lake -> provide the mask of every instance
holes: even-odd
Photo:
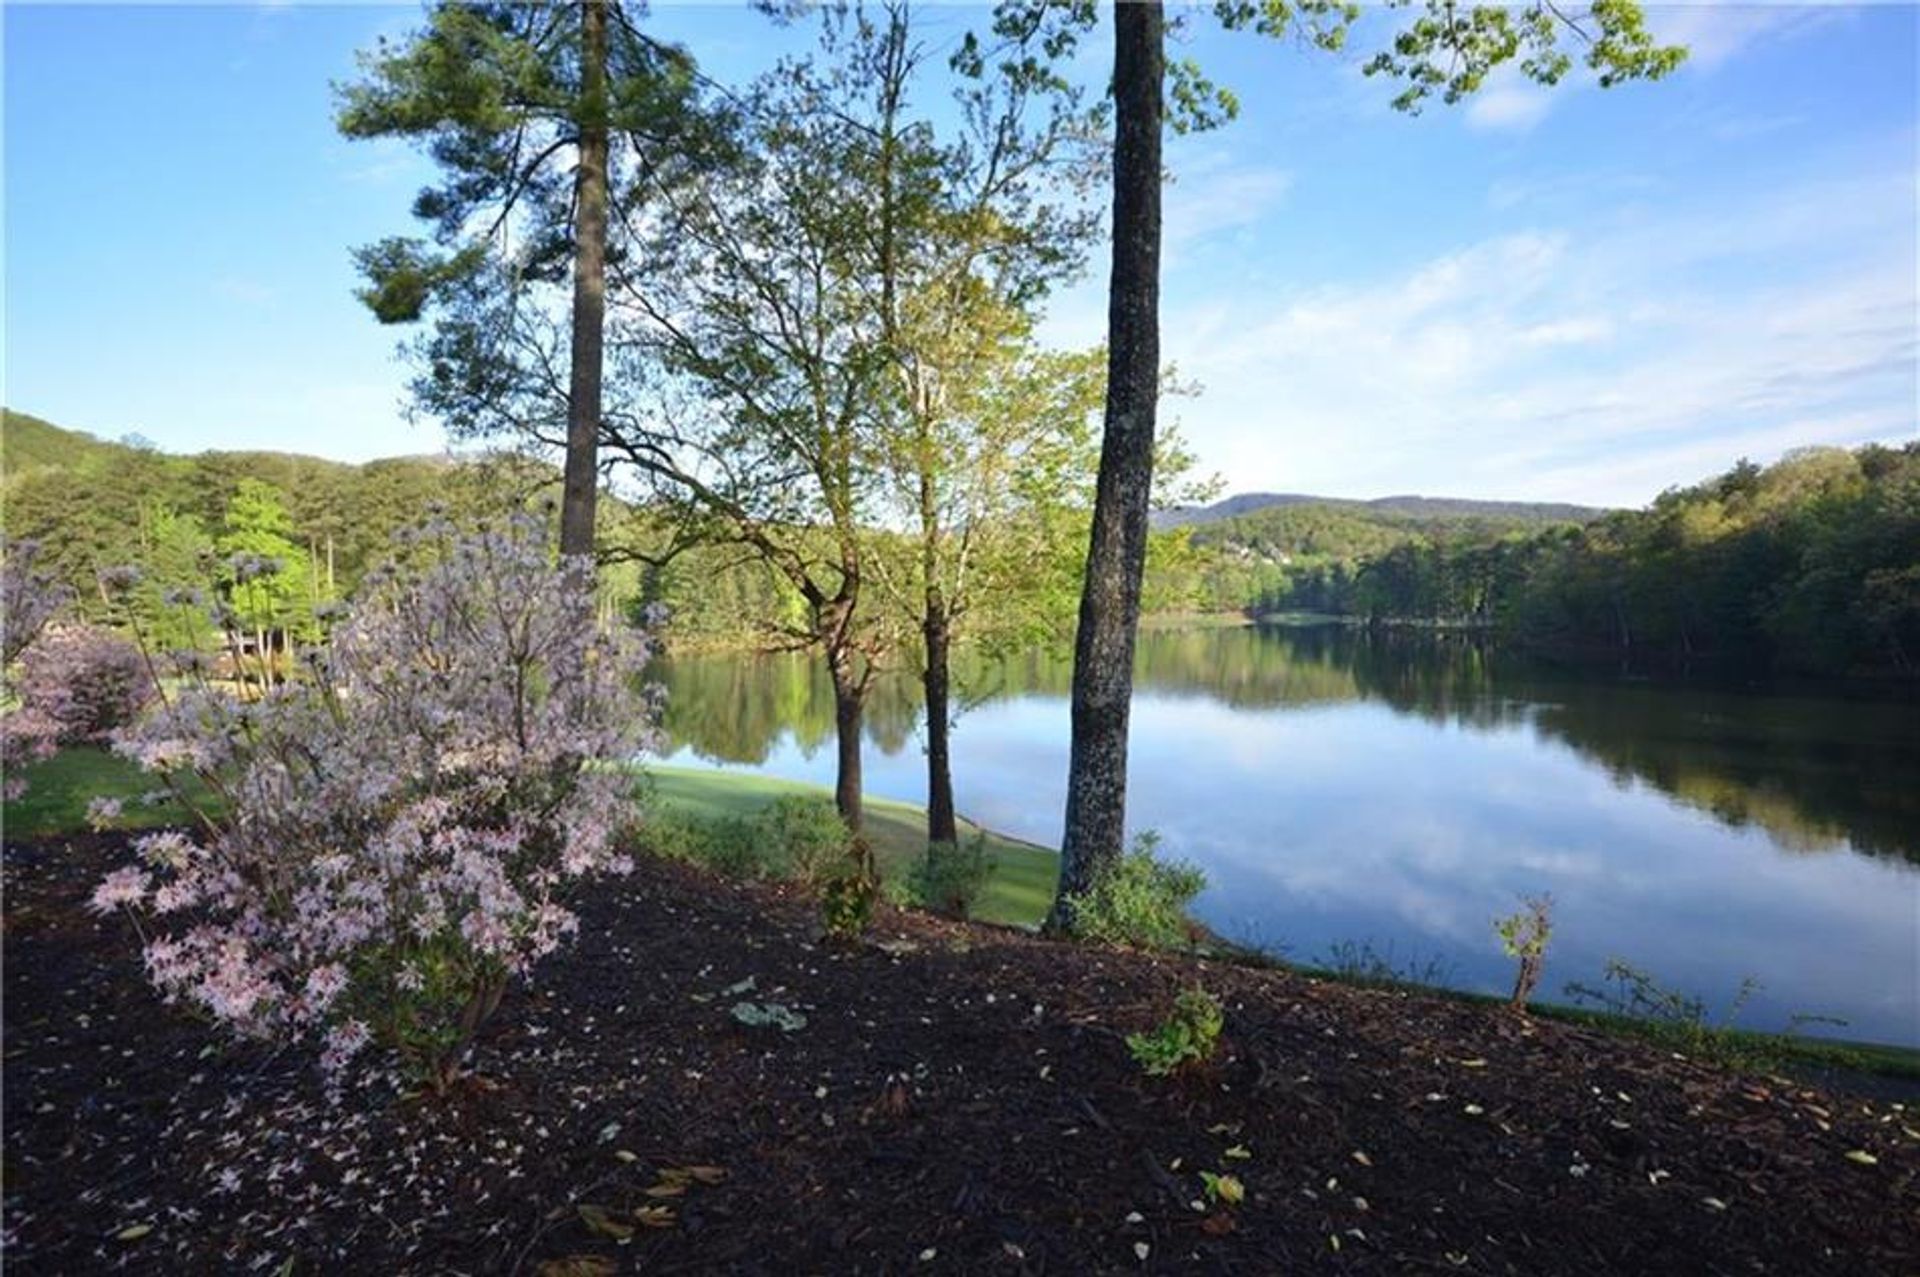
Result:
[[[1552,893],[1555,929],[1541,996],[1563,1001],[1566,981],[1599,984],[1607,960],[1618,957],[1724,1013],[1744,979],[1759,982],[1736,1023],[1779,1030],[1797,1013],[1842,1018],[1846,1026],[1809,1025],[1805,1032],[1920,1046],[1920,707],[1901,689],[1763,691],[1563,669],[1505,653],[1469,636],[1374,634],[1338,628],[1240,627],[1143,632],[1139,647],[1129,775],[1130,828],[1158,831],[1163,852],[1198,862],[1210,878],[1196,912],[1220,933],[1309,962],[1361,943],[1403,967],[1437,966],[1454,986],[1505,994],[1512,976],[1489,924],[1525,894]],[[1018,838],[1059,845],[1069,731],[1067,659],[1037,653],[1004,662],[967,661],[955,673],[971,699],[953,734],[956,797],[963,815]],[[682,657],[664,664],[672,763],[741,768],[830,785],[833,767],[831,690],[817,660],[787,655]],[[904,675],[880,680],[869,711],[865,786],[880,797],[925,800],[917,686]]]

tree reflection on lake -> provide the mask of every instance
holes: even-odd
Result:
[[[1545,991],[1595,977],[1607,956],[1625,956],[1672,984],[1721,1002],[1747,974],[1766,986],[1744,1018],[1760,1028],[1798,1011],[1846,1016],[1841,1035],[1920,1043],[1920,716],[1910,695],[1751,690],[1560,669],[1461,636],[1248,627],[1143,632],[1139,648],[1130,781],[1133,826],[1158,829],[1168,850],[1201,862],[1213,882],[1199,909],[1215,927],[1313,959],[1339,940],[1368,940],[1451,962],[1459,983],[1495,990],[1508,976],[1486,921],[1521,892],[1553,891],[1560,904]],[[662,664],[675,762],[744,766],[823,783],[831,778],[832,693],[819,663],[799,655],[685,657]],[[1064,793],[1069,662],[1041,651],[1014,660],[962,662],[958,680],[975,702],[954,735],[956,792],[963,812],[1008,834],[1056,843]],[[925,792],[916,681],[906,673],[880,679],[868,714],[870,790],[914,801]]]

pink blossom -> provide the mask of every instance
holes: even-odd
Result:
[[[368,1025],[338,1019],[360,996],[392,1002],[395,988],[412,994],[381,1019],[411,1042],[445,1040],[462,1050],[477,1007],[491,1006],[501,972],[521,973],[578,929],[558,890],[633,867],[614,842],[631,815],[631,759],[655,741],[656,700],[634,686],[648,647],[643,634],[600,629],[587,578],[555,567],[539,521],[516,516],[473,536],[432,524],[410,538],[410,564],[372,575],[358,606],[304,663],[310,674],[243,701],[209,682],[203,662],[176,670],[166,701],[116,738],[115,749],[156,773],[191,769],[232,796],[229,813],[206,836],[146,835],[134,846],[154,873],[152,912],[189,930],[154,934],[145,952],[149,977],[167,996],[191,999],[243,1036],[318,1037],[329,1073],[341,1070],[372,1040]],[[95,894],[117,902],[147,899],[146,871],[125,869]]]
[[[119,820],[123,811],[123,803],[121,799],[112,797],[94,797],[89,801],[86,813],[86,822],[96,831],[109,828]]]
[[[123,906],[136,905],[144,899],[152,877],[144,870],[129,866],[107,873],[90,898],[90,907],[95,913],[108,914]]]

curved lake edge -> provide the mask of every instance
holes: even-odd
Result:
[[[1893,1098],[1920,1098],[1920,1049],[1840,1038],[1813,1038],[1738,1028],[1719,1029],[1721,1051],[1750,1068],[1784,1070],[1811,1082]],[[1296,962],[1227,940],[1203,925],[1196,929],[1208,939],[1194,952],[1209,959],[1247,966],[1285,969],[1306,977],[1349,986],[1387,990],[1407,996],[1439,998],[1496,1009],[1506,1002],[1501,997],[1449,986],[1364,978],[1309,962]],[[658,797],[665,802],[684,801],[696,782],[724,795],[731,811],[746,811],[783,793],[798,793],[831,801],[830,788],[725,769],[642,765],[642,771],[663,781]],[[1531,1015],[1672,1046],[1674,1035],[1658,1023],[1544,999],[1529,1003]],[[911,803],[868,796],[865,801],[871,821],[879,815],[885,837],[895,833],[884,824],[889,816],[924,819],[924,808]],[[1057,862],[1058,852],[963,821],[969,827],[987,834],[992,845],[1017,847]],[[972,921],[1036,932],[1046,907],[1042,902],[1027,918],[977,917]],[[996,877],[1007,872],[1003,861],[995,866]]]
[[[1720,1031],[1727,1055],[1747,1068],[1786,1072],[1814,1084],[1886,1098],[1920,1098],[1920,1049],[1839,1038],[1808,1038],[1737,1028]],[[76,746],[29,768],[30,798],[5,804],[7,845],[42,843],[84,831],[87,799],[98,794],[132,794],[146,787],[148,778],[126,761],[99,749]],[[753,810],[783,794],[796,793],[831,800],[826,787],[738,771],[641,763],[635,769],[648,778],[655,800],[710,814],[737,814]],[[1029,841],[1007,837],[967,821],[968,826],[985,834],[998,859],[989,895],[1000,907],[976,912],[976,924],[1034,931],[1050,899],[1057,853]],[[1361,977],[1311,963],[1293,961],[1224,939],[1201,926],[1208,939],[1199,952],[1210,960],[1257,967],[1281,967],[1309,978],[1388,991],[1406,997],[1438,998],[1497,1009],[1505,999],[1472,990]],[[1673,1046],[1672,1033],[1660,1025],[1601,1011],[1540,1000],[1530,1003],[1530,1014]],[[869,818],[885,848],[899,858],[918,840],[925,809],[915,804],[875,796],[867,799]],[[163,805],[149,808],[129,805],[129,825],[148,828],[180,823],[181,814]]]
[[[1751,978],[1760,984],[1739,1019],[1748,1025],[1920,1047],[1914,898],[1920,879],[1920,721],[1899,692],[1632,675],[1542,662],[1472,635],[1240,625],[1143,630],[1138,645],[1128,812],[1133,830],[1157,830],[1167,854],[1199,863],[1214,883],[1195,910],[1217,933],[1301,960],[1329,953],[1334,945],[1394,938],[1449,967],[1448,982],[1496,994],[1513,978],[1488,923],[1519,896],[1549,892],[1557,898],[1553,992],[1564,977],[1593,984],[1620,958],[1719,1009]],[[833,718],[825,673],[804,655],[679,657],[666,661],[668,764],[720,767],[821,784],[831,782]],[[953,733],[956,798],[982,824],[1041,846],[1057,845],[1066,762],[1068,657],[1042,649],[955,665],[970,706]],[[877,678],[865,726],[867,793],[922,803],[926,780],[917,679],[895,671]],[[1809,1027],[1806,1012],[1847,1021]]]

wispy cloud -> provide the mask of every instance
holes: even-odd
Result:
[[[1714,207],[1509,233],[1465,245],[1403,272],[1168,316],[1167,353],[1209,388],[1202,401],[1181,407],[1190,438],[1238,489],[1278,487],[1360,495],[1411,490],[1636,504],[1671,483],[1710,473],[1744,454],[1766,459],[1795,444],[1912,437],[1917,323],[1911,183],[1873,176],[1806,184],[1742,208],[1737,225]]]
[[[1469,101],[1466,111],[1467,122],[1474,128],[1489,130],[1522,131],[1532,127],[1545,117],[1552,105],[1552,90],[1530,83],[1516,75],[1504,77],[1475,94]]]
[[[1648,11],[1648,25],[1659,40],[1686,45],[1689,67],[1711,73],[1753,46],[1793,38],[1835,21],[1845,21],[1846,15],[1843,6],[1766,3],[1698,3],[1651,6]]]
[[[1215,154],[1188,165],[1166,189],[1164,235],[1169,256],[1190,249],[1220,234],[1257,224],[1283,202],[1293,183],[1291,173],[1265,164],[1234,164]]]

